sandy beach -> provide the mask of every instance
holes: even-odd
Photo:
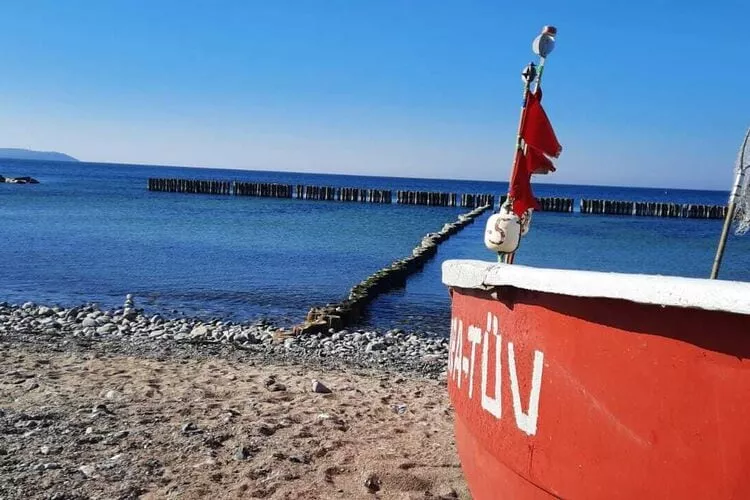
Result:
[[[119,340],[29,334],[0,334],[0,499],[177,498],[366,499],[469,498],[453,440],[453,416],[444,381],[374,369],[275,360],[226,345],[196,345],[157,341],[130,343]],[[331,393],[313,391],[313,380],[320,381]]]

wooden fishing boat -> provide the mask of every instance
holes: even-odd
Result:
[[[497,253],[498,261],[450,260],[443,262],[442,280],[451,292],[452,314],[447,388],[456,413],[455,436],[463,470],[474,499],[525,499],[548,498],[585,499],[679,498],[750,499],[750,328],[750,283],[663,276],[536,268],[512,264],[521,239],[528,232],[535,203],[530,184],[531,174],[554,172],[552,161],[562,149],[541,105],[540,81],[546,57],[554,46],[556,29],[547,25],[532,46],[541,59],[538,69],[532,62],[523,72],[524,96],[508,197],[486,223],[484,246]],[[711,276],[715,279],[737,199],[744,229],[750,228],[750,188],[745,175],[749,131],[741,150],[737,175]]]
[[[479,261],[450,260],[443,263],[442,281],[451,290],[452,310],[448,388],[456,413],[456,440],[463,470],[474,499],[577,498],[750,498],[750,327],[750,283],[713,280],[537,268]]]

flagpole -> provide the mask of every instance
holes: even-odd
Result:
[[[539,89],[547,55],[554,49],[554,38],[557,33],[557,29],[552,26],[544,26],[540,35],[536,37],[532,44],[532,48],[535,53],[540,56],[538,73],[533,62],[528,65],[521,74],[524,80],[524,88],[523,101],[519,123],[516,142],[516,147],[514,155],[509,183],[507,200],[505,206],[506,210],[512,211],[512,205],[513,201],[510,195],[511,184],[514,176],[519,153],[522,151],[522,130],[526,115],[529,94],[532,82],[536,81],[534,91],[535,92]],[[503,263],[512,264],[514,260],[515,251],[511,253],[498,255],[498,260]],[[520,218],[523,214],[515,214]]]
[[[720,268],[730,227],[735,212],[737,199],[742,186],[746,168],[744,154],[750,138],[750,129],[747,130],[740,152],[739,160],[734,185],[730,194],[726,217],[725,218],[719,243],[713,264],[710,279],[716,279]]]

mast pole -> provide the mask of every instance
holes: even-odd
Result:
[[[734,185],[731,191],[726,214],[719,243],[713,264],[710,279],[717,279],[723,256],[729,231],[736,207],[736,203],[740,190],[742,186],[746,168],[744,154],[750,138],[750,129],[747,130],[740,152],[739,162],[737,168]]]
[[[511,212],[512,210],[512,204],[513,200],[510,196],[510,190],[515,171],[515,167],[520,153],[523,147],[521,134],[525,120],[529,93],[531,84],[536,77],[537,73],[535,64],[531,61],[522,72],[522,76],[524,83],[523,97],[517,132],[516,143],[509,181],[508,192],[505,204],[499,208]],[[498,254],[498,260],[503,263],[512,264],[514,253],[509,254]]]
[[[524,81],[524,88],[523,101],[516,140],[516,144],[508,190],[508,195],[504,207],[506,211],[511,212],[513,199],[510,196],[511,183],[515,173],[515,169],[518,156],[523,150],[521,133],[525,119],[531,84],[535,81],[534,92],[539,89],[546,61],[546,56],[554,49],[554,38],[557,33],[557,29],[552,26],[544,26],[540,35],[536,37],[532,44],[532,49],[539,57],[539,61],[538,72],[533,62],[528,65],[521,74]],[[512,264],[514,260],[515,252],[507,254],[498,254],[498,260],[503,263]],[[520,218],[524,214],[515,214]]]

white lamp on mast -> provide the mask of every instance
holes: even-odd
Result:
[[[534,53],[542,58],[546,58],[553,50],[555,45],[555,38],[557,31],[555,27],[551,26],[545,26],[542,31],[534,40],[532,44],[532,49]]]

